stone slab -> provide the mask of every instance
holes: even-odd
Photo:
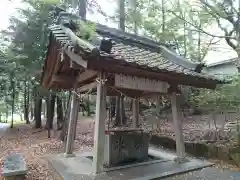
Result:
[[[62,154],[56,155],[52,155],[45,158],[48,160],[50,166],[58,172],[59,176],[64,180],[125,180],[129,179],[134,180],[148,180],[160,178],[196,170],[213,165],[213,164],[206,161],[195,159],[191,159],[187,162],[179,164],[174,162],[171,158],[174,158],[174,156],[170,155],[171,159],[167,159],[164,157],[161,158],[167,160],[165,161],[157,162],[149,164],[139,164],[139,166],[132,166],[125,168],[117,169],[109,171],[105,170],[106,172],[101,174],[95,175],[92,172],[92,160],[85,156],[92,156],[91,152],[87,153],[75,153],[77,157],[69,158],[64,158]],[[163,156],[165,152],[164,151]]]
[[[4,165],[2,169],[2,174],[5,178],[6,177],[21,175],[25,175],[27,172],[27,167],[26,163],[22,154],[16,154],[12,155],[9,155],[5,157],[3,161],[4,163]]]

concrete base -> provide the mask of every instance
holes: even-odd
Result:
[[[185,157],[179,158],[181,157],[178,157],[174,159],[175,162],[180,164],[181,163],[185,163],[189,161],[190,160]]]
[[[127,179],[136,180],[149,180],[157,178],[162,178],[164,177],[199,169],[213,165],[213,164],[205,161],[194,159],[189,159],[189,161],[181,164],[174,162],[174,160],[176,157],[175,155],[167,152],[160,149],[155,149],[149,148],[149,154],[154,155],[159,158],[163,158],[160,160],[155,160],[151,162],[141,163],[124,166],[111,168],[105,168],[105,173],[94,175],[92,168],[92,162],[91,158],[86,158],[93,155],[91,152],[85,153],[75,153],[76,157],[72,158],[64,158],[64,154],[52,155],[45,158],[48,160],[50,166],[54,168],[59,175],[60,176],[55,178],[56,180],[60,179],[69,180],[108,180],[112,179],[117,180],[129,180]]]
[[[66,158],[75,157],[75,154],[71,153],[73,154],[70,154],[64,153],[64,157]]]

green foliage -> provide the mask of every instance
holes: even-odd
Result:
[[[204,34],[193,30],[195,25],[200,28],[204,28],[208,26],[210,22],[212,22],[211,16],[207,14],[201,9],[195,6],[190,6],[188,1],[170,0],[172,1],[160,0],[162,1],[156,0],[149,1],[147,0],[137,0],[133,3],[134,0],[126,0],[126,30],[132,32],[139,34],[143,34],[152,38],[153,39],[161,42],[172,43],[174,44],[178,53],[183,56],[193,61],[203,61],[211,45],[217,42],[214,38],[209,38]],[[191,25],[185,21],[187,21],[193,24]],[[117,18],[119,15],[117,11]]]
[[[23,66],[26,71],[24,71],[28,74],[37,75],[33,73],[40,70],[43,64],[43,61],[45,57],[45,53],[47,45],[48,27],[51,24],[53,19],[53,15],[50,10],[52,4],[49,3],[52,1],[34,0],[29,0],[27,1],[31,8],[19,9],[19,13],[22,17],[19,20],[19,17],[12,17],[11,19],[12,25],[11,23],[10,29],[16,32],[16,34],[13,38],[12,45],[12,50],[16,55],[20,54],[22,58],[18,60],[18,63]],[[23,22],[21,19],[27,19]]]
[[[240,76],[238,75],[233,78],[232,82],[228,84],[220,85],[214,90],[210,90],[204,89],[199,90],[197,94],[191,96],[190,101],[190,102],[196,106],[200,107],[205,108],[215,109],[216,111],[229,110],[238,109],[240,106],[240,93],[239,95],[240,89]]]
[[[24,87],[25,81],[28,81],[29,89],[37,84],[39,80],[39,75],[41,71],[45,57],[45,53],[47,48],[48,32],[47,27],[52,24],[53,18],[53,14],[51,11],[52,5],[59,3],[59,1],[53,0],[24,0],[25,6],[24,4],[23,8],[18,9],[18,15],[14,16],[10,18],[10,25],[7,30],[2,31],[1,33],[4,38],[6,33],[9,37],[8,39],[3,38],[4,43],[0,43],[2,44],[0,56],[0,79],[1,83],[0,88],[0,97],[1,105],[0,112],[5,112],[11,109],[15,111],[14,113],[22,113],[22,109],[24,101]]]
[[[74,22],[77,27],[77,32],[74,33],[79,37],[89,41],[92,40],[92,39],[96,33],[96,25],[94,23],[82,21],[83,20],[76,20],[78,21],[74,21]]]

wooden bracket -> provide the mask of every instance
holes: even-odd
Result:
[[[180,94],[181,94],[181,90],[180,89],[177,85],[172,85],[172,83],[168,89],[168,94],[171,94],[175,92],[175,93]]]

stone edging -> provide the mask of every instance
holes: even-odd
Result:
[[[234,164],[240,166],[240,148],[234,147],[230,147],[222,145],[219,145],[201,142],[185,142],[185,146],[186,152],[187,153],[192,156],[199,157],[222,160],[228,163]],[[175,140],[171,139],[172,138],[161,136],[153,135],[150,139],[150,144],[154,145],[155,146],[162,146],[162,147],[170,150],[174,150],[176,149],[176,145]]]

